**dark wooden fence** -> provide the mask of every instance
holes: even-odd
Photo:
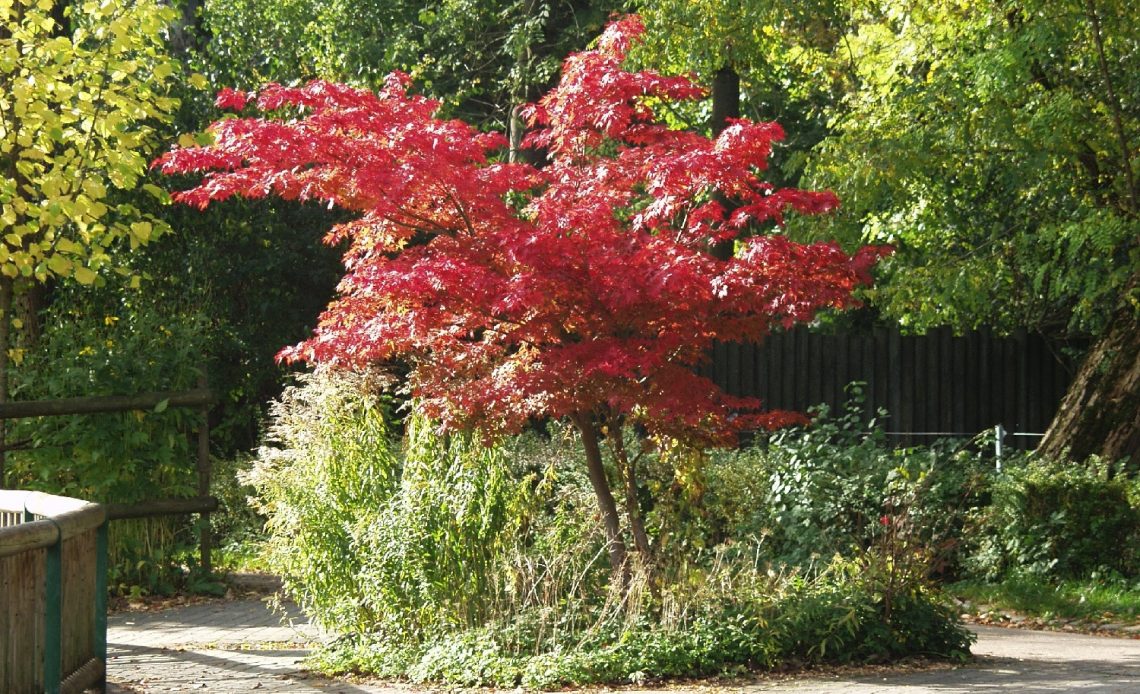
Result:
[[[759,397],[768,409],[806,410],[814,405],[826,404],[835,412],[848,400],[844,388],[853,381],[865,382],[865,411],[869,414],[883,407],[890,414],[884,427],[902,446],[930,442],[936,434],[970,436],[1000,424],[1013,435],[1006,444],[1016,448],[1032,448],[1045,430],[1073,376],[1074,365],[1056,355],[1043,338],[1021,332],[1009,337],[998,337],[984,330],[955,337],[949,329],[936,329],[922,336],[902,336],[898,330],[878,329],[867,335],[830,335],[814,333],[803,327],[770,336],[762,345],[719,344],[705,373],[731,394]]]

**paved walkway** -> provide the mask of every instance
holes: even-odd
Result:
[[[189,606],[154,612],[119,613],[108,619],[108,670],[109,690],[116,693],[189,692],[197,691],[230,693],[255,691],[342,694],[396,692],[395,688],[357,685],[327,680],[304,672],[300,663],[322,636],[296,608],[287,609],[285,616],[274,612],[264,600],[249,599]]]
[[[300,666],[310,647],[322,637],[294,608],[284,617],[273,613],[264,601],[253,599],[183,607],[152,613],[120,613],[109,618],[109,690],[118,694],[168,692],[275,692],[363,694],[408,694],[410,687],[355,684],[328,680],[305,673]],[[727,688],[739,692],[793,692],[797,694],[829,694],[837,691],[858,694],[953,694],[982,691],[1040,694],[1076,691],[1099,694],[1140,692],[1140,640],[983,627],[976,627],[979,639],[973,650],[979,660],[968,666],[883,675],[851,675],[762,682]]]
[[[838,691],[856,694],[962,694],[978,692],[1017,692],[1021,694],[1041,694],[1063,692],[1077,692],[1101,694],[1135,694],[1140,691],[1140,640],[979,626],[973,628],[979,637],[972,650],[978,660],[967,666],[904,674],[822,679],[812,678],[748,687],[749,692],[779,692],[799,694],[831,694]]]

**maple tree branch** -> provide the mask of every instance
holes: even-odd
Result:
[[[624,445],[624,428],[619,417],[608,417],[606,421],[609,427],[608,434],[615,461],[623,479],[626,510],[636,549],[641,556],[643,567],[649,572],[652,564],[652,552],[645,528],[640,507],[635,463],[636,459],[630,461]]]
[[[453,203],[464,222],[470,235],[475,237],[476,233],[470,218],[462,204],[455,196],[451,190],[445,190],[445,193],[449,200]]]
[[[385,220],[402,227],[420,232],[430,232],[423,226],[432,227],[440,233],[444,233],[455,232],[456,230],[446,226],[428,217],[415,214],[405,209],[400,209],[398,213],[406,216],[423,225],[421,226],[397,219],[392,216],[384,216]]]

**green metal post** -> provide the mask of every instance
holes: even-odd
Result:
[[[107,641],[107,578],[108,530],[109,520],[105,520],[99,527],[97,531],[97,548],[95,586],[95,618],[94,653],[96,657],[101,658],[104,665],[104,675],[100,683],[100,691],[106,691]]]
[[[62,680],[62,616],[61,612],[62,594],[62,533],[58,533],[56,544],[46,549],[45,578],[45,621],[43,674],[45,694],[59,694]]]

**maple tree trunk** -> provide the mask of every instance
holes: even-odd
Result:
[[[638,491],[636,465],[636,460],[630,460],[624,447],[623,432],[620,425],[615,425],[611,434],[615,457],[619,465],[623,481],[625,506],[635,547],[641,558],[643,566],[648,570],[652,565],[652,552],[646,531],[638,497]]]
[[[1079,461],[1095,454],[1114,461],[1125,459],[1132,465],[1140,464],[1140,314],[1124,301],[1117,309],[1107,330],[1089,351],[1064,397],[1055,416],[1037,449],[1043,455],[1059,458],[1066,455],[1069,459]]]
[[[586,456],[588,475],[598,502],[608,544],[608,556],[614,576],[620,578],[623,589],[629,584],[630,572],[626,545],[622,536],[618,511],[605,471],[598,440],[595,420],[592,414],[578,412],[571,418],[581,433]]]

